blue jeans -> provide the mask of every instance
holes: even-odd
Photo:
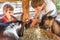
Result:
[[[4,23],[0,23],[0,27],[2,27],[6,28],[9,24]]]

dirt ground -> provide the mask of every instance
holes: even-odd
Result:
[[[47,32],[45,32],[45,30],[41,29],[39,27],[33,27],[33,28],[30,28],[26,30],[25,28],[23,37],[20,37],[20,39],[19,40],[59,40],[57,39],[58,38],[51,35],[50,33]],[[49,36],[47,36],[47,33]],[[49,37],[50,36],[50,37]]]

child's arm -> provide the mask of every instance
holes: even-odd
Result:
[[[43,3],[41,7],[38,8],[40,9],[35,9],[35,13],[34,18],[37,18],[39,14],[40,11],[45,7],[45,3]]]
[[[33,19],[32,24],[31,22],[30,27],[34,26],[37,22],[40,22],[39,18],[38,20],[37,18],[39,14],[40,11],[44,8],[45,4],[44,2],[41,7],[39,8],[41,9],[35,9],[35,13],[34,18],[36,19]]]
[[[34,26],[38,21],[37,17],[38,17],[40,11],[44,8],[45,4],[44,2],[41,7],[35,9],[35,13],[34,18],[36,19],[33,19],[32,24],[31,22],[30,27]]]

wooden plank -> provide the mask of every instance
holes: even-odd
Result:
[[[0,2],[5,2],[9,1],[9,2],[20,1],[18,0],[0,0]]]

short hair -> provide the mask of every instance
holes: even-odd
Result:
[[[9,9],[10,10],[14,10],[13,6],[9,5],[10,4],[6,4],[3,6],[3,10],[5,10]]]
[[[31,0],[31,5],[34,9],[35,8],[42,5],[44,2],[44,0]]]

